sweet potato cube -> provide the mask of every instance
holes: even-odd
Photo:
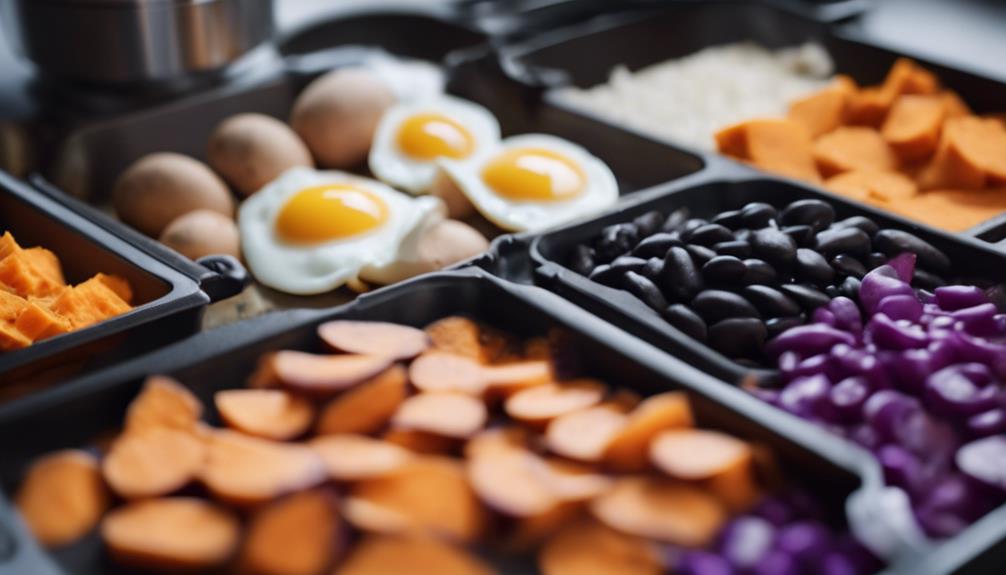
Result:
[[[32,341],[18,330],[13,324],[0,322],[0,351],[9,351],[26,347],[30,345]]]
[[[985,119],[972,116],[948,119],[945,123],[943,133],[938,150],[931,163],[919,174],[919,184],[922,189],[950,188],[963,189],[980,189],[990,181],[994,183],[1006,182],[1006,127],[994,119]]]
[[[132,288],[127,280],[118,276],[101,273],[97,273],[93,278],[103,284],[117,295],[126,303],[131,303],[133,298]]]
[[[825,182],[825,187],[838,193],[857,200],[883,205],[889,209],[888,203],[907,200],[917,194],[917,186],[913,180],[901,173],[890,171],[860,170],[854,170],[834,176]]]
[[[962,232],[994,217],[1006,212],[1006,188],[982,190],[932,190],[921,193],[909,202],[900,202],[890,205],[889,209],[905,217],[953,232]]]
[[[812,142],[807,130],[800,124],[790,120],[768,119],[766,120],[753,120],[729,127],[719,132],[715,135],[720,151],[725,154],[748,161],[762,169],[789,177],[816,182],[820,180],[811,152]]]
[[[0,261],[0,284],[6,285],[10,290],[24,297],[32,296],[39,297],[46,297],[59,291],[64,285],[51,277],[47,273],[47,267],[39,268],[33,260],[37,257],[27,255],[28,251],[19,249],[10,253]]]
[[[804,126],[810,134],[814,138],[832,131],[839,127],[842,123],[846,105],[853,92],[834,84],[815,93],[792,102],[789,107],[788,114],[789,119]]]
[[[12,234],[8,231],[3,234],[0,238],[0,261],[9,255],[22,250],[17,243]]]
[[[59,259],[54,253],[47,249],[40,247],[34,247],[23,251],[24,255],[37,271],[44,276],[61,286],[66,284]]]
[[[30,340],[35,341],[69,332],[71,328],[69,321],[53,312],[49,309],[35,302],[29,302],[27,306],[17,319],[15,323],[16,328]]]
[[[941,100],[943,101],[947,118],[953,118],[974,115],[970,108],[962,98],[955,92],[951,90],[944,90],[940,95]]]
[[[28,303],[26,299],[14,293],[0,289],[0,323],[14,323],[27,307]]]
[[[866,127],[842,127],[817,139],[813,148],[813,156],[819,170],[826,177],[853,170],[869,170],[892,171],[896,169],[898,164],[897,159],[890,147],[876,130]]]
[[[79,329],[128,311],[132,308],[99,278],[95,277],[72,288],[64,291],[52,304],[51,309],[69,320],[74,329]]]
[[[882,127],[881,134],[902,162],[913,162],[927,159],[936,151],[947,108],[942,97],[929,95],[905,95],[898,99],[890,111]]]

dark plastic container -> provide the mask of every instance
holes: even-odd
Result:
[[[166,372],[186,384],[210,407],[214,391],[242,386],[263,352],[285,348],[316,350],[320,347],[314,328],[321,322],[333,318],[384,320],[422,326],[447,315],[463,314],[521,335],[539,335],[556,326],[567,331],[576,343],[587,372],[611,383],[649,393],[680,388],[690,393],[699,425],[721,429],[772,448],[782,459],[784,468],[812,487],[828,507],[840,515],[843,508],[858,509],[858,514],[876,515],[871,499],[879,484],[879,471],[865,453],[795,418],[779,415],[756,399],[735,394],[718,381],[592,317],[554,295],[537,288],[506,283],[475,269],[427,276],[362,296],[348,305],[326,312],[304,311],[276,314],[203,334],[150,355],[76,381],[60,396],[0,409],[0,479],[9,494],[29,460],[59,447],[86,445],[94,436],[117,429],[126,405],[137,392],[146,374]],[[0,544],[7,538],[7,554],[0,552],[0,569],[15,568],[18,573],[64,573],[93,574],[114,572],[102,558],[99,543],[94,536],[51,555],[52,564],[26,534],[14,515],[0,505]]]

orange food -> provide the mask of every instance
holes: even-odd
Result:
[[[842,80],[836,80],[833,84],[815,93],[789,103],[788,118],[804,127],[810,135],[814,138],[832,131],[839,127],[842,123],[848,101],[857,88],[847,76]]]
[[[726,128],[715,135],[720,151],[725,154],[751,163],[767,171],[794,178],[818,182],[819,177],[812,153],[812,142],[809,133],[803,125],[791,120],[763,119],[765,120],[752,120]]]
[[[815,140],[813,151],[814,158],[823,176],[827,177],[853,170],[863,170],[888,171],[897,169],[897,159],[890,147],[877,130],[865,127],[841,127]]]
[[[664,572],[658,549],[646,540],[621,533],[595,521],[583,520],[566,526],[551,537],[540,552],[538,560],[539,569],[543,575],[577,575],[588,573],[595,575],[658,575]]]
[[[591,407],[601,401],[606,390],[604,384],[598,381],[585,379],[566,382],[559,384],[548,384],[532,387],[517,393],[507,399],[504,406],[507,414],[517,420],[541,427],[556,417]]]
[[[488,379],[483,365],[466,355],[462,355],[435,350],[420,356],[409,367],[409,378],[415,387],[423,391],[432,392],[455,392],[481,396],[488,384]]]
[[[918,190],[914,181],[900,172],[890,171],[862,170],[852,170],[832,177],[825,181],[825,187],[835,192],[854,199],[875,204],[890,209],[895,205],[899,205],[916,196]]]
[[[314,432],[320,435],[343,433],[375,433],[385,426],[406,397],[407,391],[407,378],[405,368],[396,364],[375,377],[344,392],[333,399],[322,409]]]
[[[895,102],[882,127],[881,134],[903,163],[925,160],[934,153],[938,145],[943,121],[946,115],[946,104],[940,96],[906,95],[901,97]]]
[[[56,297],[51,306],[53,311],[65,317],[70,322],[74,329],[80,329],[101,321],[107,318],[124,313],[130,310],[131,306],[118,295],[107,283],[98,277],[94,277],[74,287],[65,289]]]
[[[663,431],[652,441],[650,448],[650,455],[653,462],[658,468],[674,478],[685,480],[699,480],[708,479],[722,473],[729,468],[737,466],[750,466],[752,462],[752,452],[748,444],[727,434],[708,430],[689,429]]]
[[[272,373],[278,382],[294,391],[320,396],[330,396],[374,377],[390,367],[392,360],[386,357],[369,355],[319,355],[295,351],[279,351],[270,356]]]
[[[238,389],[217,392],[214,399],[217,410],[223,420],[229,427],[246,434],[276,440],[288,440],[305,433],[311,425],[314,415],[313,406],[305,399],[280,390]]]
[[[153,428],[121,435],[113,444],[102,465],[103,474],[110,487],[123,498],[132,499],[164,495],[177,491],[192,481],[201,469],[206,458],[206,447],[200,439],[185,431],[168,428]]]
[[[561,456],[581,461],[596,462],[600,460],[608,446],[627,424],[628,418],[622,412],[607,405],[600,405],[594,407],[562,415],[551,421],[546,429],[545,442],[549,450]]]
[[[202,415],[202,404],[188,389],[172,379],[164,376],[152,376],[147,379],[141,392],[129,405],[125,418],[125,428],[127,432],[163,427],[194,432]]]
[[[561,500],[557,493],[546,484],[540,473],[536,473],[535,466],[541,463],[537,457],[528,451],[517,449],[484,453],[470,459],[467,465],[468,480],[474,490],[485,504],[497,511],[511,517],[532,517],[548,512],[560,504]]]
[[[453,316],[439,320],[428,326],[424,330],[430,338],[433,347],[437,350],[466,357],[486,364],[490,359],[481,342],[481,329],[475,322],[468,318],[457,316]]]
[[[382,476],[399,469],[412,459],[412,452],[395,444],[361,435],[342,434],[324,436],[313,439],[309,442],[310,447],[317,452],[325,463],[330,477],[338,481],[354,481]]]
[[[46,547],[56,547],[71,543],[90,532],[97,524],[109,506],[109,496],[102,479],[98,463],[94,457],[86,452],[75,450],[64,450],[49,454],[37,460],[31,465],[15,498],[16,505],[31,532]]]
[[[942,189],[925,191],[917,195],[909,202],[900,202],[887,207],[894,212],[911,219],[954,232],[962,232],[1006,212],[1006,188],[981,190],[952,190]]]
[[[606,467],[623,472],[639,472],[650,468],[648,449],[651,441],[659,433],[667,429],[688,428],[693,426],[693,418],[687,397],[683,392],[667,392],[646,399],[630,413],[626,423],[610,441],[607,445],[603,455],[603,461]]]
[[[324,323],[318,327],[319,337],[334,350],[348,353],[384,356],[394,359],[408,359],[420,354],[431,344],[429,338],[422,330],[393,323],[338,320]]]
[[[484,427],[488,417],[486,406],[478,399],[467,395],[450,393],[422,393],[408,398],[401,404],[391,420],[392,425],[398,428],[419,431],[450,438],[465,439],[472,436]]]
[[[333,493],[326,490],[313,490],[295,494],[275,502],[264,508],[252,517],[239,557],[240,572],[249,575],[319,575],[328,573],[342,551],[342,521],[340,517],[338,501]]]
[[[360,542],[342,565],[335,571],[334,575],[386,575],[404,573],[415,575],[491,575],[497,572],[476,556],[464,550],[434,538],[422,536],[395,537],[387,536],[371,536]]]

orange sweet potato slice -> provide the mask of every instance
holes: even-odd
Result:
[[[409,366],[409,378],[415,387],[423,391],[432,392],[451,392],[466,393],[472,395],[481,395],[485,390],[489,382],[483,365],[467,356],[437,351],[431,351],[420,356]]]
[[[732,436],[717,431],[696,429],[664,430],[652,442],[650,448],[650,457],[656,467],[674,478],[686,480],[702,480],[712,478],[734,467],[750,467],[752,463],[752,451],[749,444]]]
[[[334,493],[321,488],[291,495],[275,502],[260,510],[252,518],[238,558],[239,572],[248,575],[319,575],[328,573],[343,551],[343,527],[337,498]]]
[[[468,480],[475,492],[486,505],[507,516],[526,518],[546,513],[561,503],[561,499],[551,487],[543,481],[544,473],[535,467],[542,462],[536,456],[527,451],[519,449],[511,449],[483,453],[467,461]]]
[[[19,330],[15,325],[6,323],[0,323],[0,351],[11,351],[27,347],[32,344],[32,340]]]
[[[464,456],[468,458],[476,457],[480,455],[498,451],[505,451],[513,449],[522,449],[527,447],[531,440],[531,435],[526,428],[513,425],[495,427],[483,430],[467,441],[464,450]]]
[[[216,498],[229,504],[244,506],[260,504],[291,492],[310,488],[323,482],[329,477],[323,460],[315,451],[306,446],[275,442],[243,435],[235,432],[223,430],[213,433],[208,440],[208,451],[205,464],[200,475],[201,480]]]
[[[184,497],[138,501],[117,509],[107,515],[101,525],[102,536],[111,557],[117,563],[147,572],[152,571],[170,573],[216,567],[226,562],[238,546],[241,527],[236,516],[229,511],[204,500]]]
[[[465,550],[434,538],[416,535],[407,537],[385,536],[369,536],[358,544],[340,567],[336,570],[334,575],[385,575],[409,573],[411,575],[492,575],[496,571],[478,557]]]
[[[808,132],[802,125],[788,119],[764,119],[748,121],[722,130],[715,135],[720,152],[752,163],[762,169],[785,176],[815,182],[820,179],[812,154],[812,141]]]
[[[5,231],[0,238],[0,261],[13,253],[20,251],[22,249],[18,244],[13,236],[9,231]]]
[[[36,271],[58,286],[65,286],[66,282],[62,270],[61,264],[57,256],[49,250],[42,247],[34,247],[24,250],[23,255]]]
[[[448,537],[458,541],[473,541],[482,534],[486,519],[484,511],[468,483],[463,465],[459,462],[448,458],[432,456],[416,457],[392,473],[379,477],[360,481],[353,486],[350,493],[352,497],[398,514],[423,531]]]
[[[205,444],[190,432],[167,428],[152,428],[122,435],[113,444],[102,465],[103,474],[110,487],[123,498],[133,499],[166,495],[181,489],[194,479],[204,464],[206,453]]]
[[[396,363],[375,377],[344,392],[333,399],[323,408],[316,424],[315,431],[319,435],[343,433],[375,433],[385,427],[395,412],[407,396],[407,377],[405,368]]]
[[[489,366],[484,370],[490,392],[497,393],[505,397],[527,388],[532,387],[554,381],[550,363],[544,360],[531,360],[529,361],[518,361],[506,364]]]
[[[50,306],[52,310],[68,319],[75,329],[80,329],[126,312],[133,308],[99,278],[92,278],[72,288],[65,289],[58,295]]]
[[[280,351],[273,354],[270,358],[272,372],[278,382],[294,391],[319,396],[333,395],[376,376],[388,368],[392,362],[391,358],[369,355],[319,355],[296,351]]]
[[[382,356],[397,360],[413,358],[426,350],[430,343],[430,338],[421,330],[411,327],[387,322],[365,321],[336,320],[321,324],[318,328],[318,335],[326,345],[337,351],[356,354]]]
[[[649,397],[630,413],[627,422],[609,442],[603,454],[603,462],[606,467],[619,472],[639,472],[650,468],[649,455],[649,446],[653,438],[662,431],[669,429],[693,427],[694,422],[687,395],[681,392],[668,392]]]
[[[538,556],[538,565],[542,575],[578,575],[588,573],[595,575],[658,575],[664,572],[659,553],[655,546],[644,539],[621,533],[595,521],[587,519],[571,523],[554,534],[543,547]]]
[[[228,427],[249,435],[277,440],[288,440],[304,434],[310,428],[314,415],[313,405],[302,397],[296,396],[282,390],[262,389],[234,389],[217,392],[213,398],[219,414]]]
[[[924,192],[913,198],[911,202],[901,202],[889,208],[903,216],[945,230],[955,232],[962,232],[994,217],[1006,212],[1006,189],[991,189],[987,190],[932,190]]]
[[[613,439],[625,426],[628,420],[627,415],[605,404],[565,414],[556,418],[549,423],[545,435],[545,442],[549,450],[559,455],[579,461],[598,462]]]
[[[423,533],[423,529],[415,524],[410,518],[400,513],[364,499],[353,497],[348,497],[343,500],[342,507],[342,514],[347,523],[357,530],[367,534],[398,535],[413,533]]]
[[[598,473],[594,467],[560,458],[539,458],[533,468],[536,476],[561,500],[574,502],[592,499],[607,491],[612,485],[611,477]]]
[[[481,342],[481,330],[476,322],[468,318],[460,316],[451,316],[434,322],[425,328],[434,348],[444,352],[462,356],[486,364],[489,360]]]
[[[562,415],[591,407],[600,402],[607,390],[604,384],[594,380],[583,379],[561,383],[539,385],[519,392],[508,398],[504,405],[506,413],[513,419],[536,426],[542,427],[551,420]]]
[[[465,439],[471,437],[485,426],[488,416],[486,406],[481,400],[467,395],[451,393],[421,393],[404,400],[392,418],[391,424],[398,428],[415,430],[450,438]]]
[[[972,111],[965,101],[955,92],[951,90],[945,90],[940,93],[940,97],[944,104],[946,118],[954,118],[974,115]]]
[[[325,463],[330,477],[338,481],[354,481],[382,476],[398,470],[414,458],[411,452],[395,444],[361,435],[347,434],[319,436],[309,441],[309,446],[317,452]]]
[[[825,183],[825,187],[839,194],[861,201],[882,205],[889,208],[888,204],[907,202],[918,194],[918,188],[913,180],[901,173],[890,171],[860,170],[852,170],[829,178]]]
[[[823,176],[828,177],[847,171],[856,170],[892,171],[898,168],[897,159],[890,147],[877,130],[865,127],[841,127],[815,140],[813,148],[814,159]]]
[[[393,428],[388,430],[381,436],[383,440],[419,454],[440,455],[454,453],[458,447],[459,439],[413,429]]]
[[[813,139],[834,130],[842,124],[846,104],[852,92],[837,85],[832,85],[790,103],[787,116],[791,120],[803,126]]]
[[[13,323],[24,311],[28,305],[28,300],[16,294],[0,288],[0,322],[9,322]]]
[[[15,502],[30,531],[41,544],[47,547],[56,547],[72,543],[90,532],[98,523],[102,515],[109,506],[109,495],[102,479],[97,460],[89,453],[77,450],[64,450],[51,453],[32,463],[15,497]]]
[[[128,280],[114,275],[99,273],[92,278],[102,284],[113,292],[123,301],[127,303],[132,302],[133,296],[133,292]]]
[[[70,323],[47,308],[30,301],[27,306],[18,317],[15,323],[15,328],[33,342],[69,332],[72,328]]]
[[[152,428],[163,427],[194,432],[201,418],[203,409],[201,403],[187,388],[170,378],[163,376],[151,376],[146,381],[142,390],[128,407],[125,418],[125,429],[127,433]]]
[[[902,162],[915,162],[925,160],[934,153],[937,148],[944,118],[946,114],[946,104],[940,96],[906,95],[899,98],[894,104],[886,118],[881,130],[881,134]]]
[[[943,133],[938,151],[930,164],[919,176],[919,184],[921,189],[978,189],[984,187],[987,181],[1006,181],[1006,127],[994,120],[975,117],[950,118],[945,122]]]
[[[716,498],[701,488],[650,476],[627,476],[617,480],[611,490],[592,502],[591,510],[595,517],[613,529],[629,534],[687,547],[705,546],[718,532],[727,518],[726,510]]]
[[[0,261],[0,284],[22,297],[47,297],[58,293],[66,286],[49,276],[47,266],[39,270],[32,256],[27,255],[26,250],[16,249]]]

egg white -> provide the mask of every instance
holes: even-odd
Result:
[[[432,97],[443,93],[446,81],[442,68],[432,63],[419,60],[407,60],[396,57],[383,52],[377,52],[362,61],[362,66],[372,72],[390,88],[398,101],[402,102]]]
[[[240,208],[238,220],[244,257],[251,271],[258,281],[272,288],[292,294],[305,295],[322,293],[332,290],[357,277],[365,266],[387,266],[395,261],[404,238],[427,222],[443,219],[446,211],[442,201],[432,196],[413,198],[374,180],[338,171],[319,171],[301,167],[289,170],[244,202]],[[323,184],[347,184],[373,193],[386,204],[388,216],[384,224],[375,229],[356,236],[312,245],[289,244],[279,236],[276,230],[276,220],[285,203],[302,189]]]
[[[369,167],[374,176],[389,184],[414,194],[426,193],[434,180],[438,168],[436,160],[421,160],[410,157],[400,149],[397,139],[401,124],[409,118],[419,114],[436,113],[450,118],[468,130],[474,141],[473,157],[481,150],[496,146],[500,139],[500,125],[491,112],[478,104],[445,95],[437,97],[399,103],[388,109],[383,115],[377,129],[369,155]]]
[[[618,198],[618,186],[615,177],[606,164],[582,147],[561,138],[545,134],[528,134],[506,138],[498,146],[481,149],[466,160],[440,159],[438,163],[480,213],[496,225],[508,231],[537,231],[601,211],[615,203]],[[569,199],[556,201],[522,201],[510,199],[497,194],[482,180],[481,173],[486,164],[499,154],[509,149],[526,147],[544,149],[558,153],[579,164],[586,178],[585,189],[577,196]]]

